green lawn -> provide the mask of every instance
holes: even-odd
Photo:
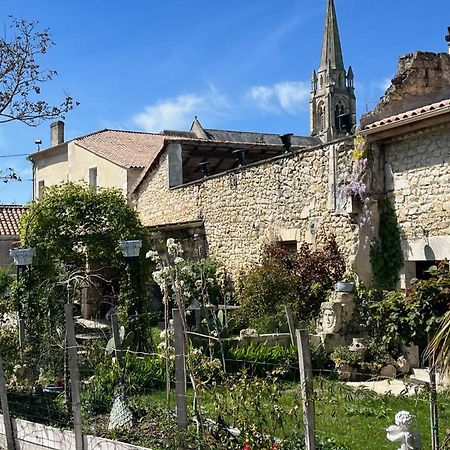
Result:
[[[339,446],[353,450],[366,450],[397,449],[396,445],[387,441],[385,429],[394,423],[394,415],[401,410],[408,410],[414,417],[414,428],[422,433],[424,449],[431,448],[430,439],[429,408],[428,400],[426,394],[410,397],[397,397],[390,395],[380,396],[370,391],[354,390],[337,381],[328,381],[316,380],[315,384],[316,432],[318,439],[324,441],[330,438]],[[450,393],[439,394],[438,400],[441,442],[450,423]],[[216,409],[213,399],[214,395],[221,388],[216,388],[216,392],[212,390],[203,393],[201,397],[203,413],[205,417],[216,418]],[[136,405],[144,406],[157,405],[163,406],[165,402],[165,393],[157,392],[146,396],[132,399]],[[285,391],[280,399],[280,403],[287,406],[292,405],[297,394],[298,387],[290,383],[285,385]],[[288,421],[288,426],[302,430],[303,426],[301,414],[296,418]],[[188,406],[191,406],[192,393],[190,392]],[[226,417],[228,423],[232,425],[232,418]],[[172,403],[176,402],[172,394]]]
[[[422,433],[424,449],[431,449],[430,440],[429,405],[426,394],[410,397],[379,396],[369,391],[351,389],[339,382],[315,378],[316,435],[321,442],[331,439],[334,445],[327,446],[325,450],[366,450],[397,449],[396,445],[386,440],[385,429],[394,423],[394,415],[401,410],[407,410],[415,417],[414,428]],[[107,431],[109,407],[101,414],[91,414],[86,412],[85,419],[86,432],[113,438],[155,448],[153,438],[162,436],[158,420],[153,413],[158,407],[164,409],[166,400],[164,391],[154,391],[146,394],[127,398],[136,413],[136,426],[128,433],[112,433]],[[254,414],[255,423],[263,423],[265,433],[269,430],[276,430],[270,434],[279,437],[288,436],[297,429],[302,434],[303,426],[301,407],[296,416],[287,416],[283,429],[279,424],[272,426],[270,413],[274,404],[287,410],[293,407],[299,394],[299,385],[292,383],[283,383],[280,397],[270,400],[254,399],[261,402],[254,410],[250,410],[250,417]],[[44,422],[64,427],[71,427],[71,420],[64,411],[60,400],[55,399],[56,404],[50,405],[52,400],[47,397],[37,398],[35,394],[17,394],[10,393],[12,416],[28,417],[30,402],[34,402],[32,420],[39,421],[39,415]],[[201,405],[204,418],[216,419],[218,410],[217,397],[224,413],[223,418],[228,425],[236,425],[236,420],[225,406],[237,403],[231,388],[225,389],[220,385],[201,392]],[[439,417],[442,442],[446,429],[450,427],[450,393],[443,393],[438,396]],[[171,410],[175,411],[175,391],[171,393]],[[192,408],[192,391],[188,391],[188,408]],[[242,412],[239,404],[235,410],[238,417]],[[260,421],[261,416],[267,418],[266,424]],[[56,416],[57,411],[65,417]],[[249,384],[255,384],[254,380],[249,380]],[[27,405],[26,411],[22,408]]]

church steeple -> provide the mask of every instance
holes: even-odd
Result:
[[[353,74],[351,67],[346,71],[344,65],[337,21],[334,0],[327,0],[327,4],[320,63],[317,73],[313,73],[310,107],[311,111],[311,134],[320,136],[324,142],[334,139],[340,135],[349,133],[356,121],[356,101],[354,93]]]
[[[328,0],[326,14],[325,26],[323,36],[321,56],[319,71],[327,69],[329,64],[333,70],[334,69],[344,70],[343,58],[338,28],[334,3],[334,0]]]

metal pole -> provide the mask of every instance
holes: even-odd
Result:
[[[430,405],[430,416],[431,432],[432,450],[438,450],[439,448],[438,418],[437,399],[436,379],[436,375],[434,363],[434,358],[430,358],[430,389],[429,399]]]
[[[18,287],[17,292],[17,299],[18,317],[19,339],[19,349],[23,350],[25,343],[25,324],[23,314],[23,308],[21,296],[20,281],[20,276],[21,266],[17,264],[17,271],[16,278]]]

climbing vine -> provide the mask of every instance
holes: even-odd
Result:
[[[399,272],[404,263],[404,256],[401,241],[401,236],[395,211],[387,198],[383,205],[383,209],[380,215],[379,230],[379,238],[372,243],[370,249],[370,259],[372,267],[374,286],[380,289],[394,290],[399,279]]]

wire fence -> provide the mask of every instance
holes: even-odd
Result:
[[[294,449],[293,442],[304,442],[304,420],[301,375],[298,360],[291,357],[274,361],[259,361],[245,358],[231,357],[229,350],[223,355],[212,346],[203,351],[195,347],[185,348],[184,379],[177,378],[176,359],[173,353],[125,351],[121,361],[116,351],[109,355],[107,341],[112,335],[109,327],[98,333],[97,339],[78,339],[75,346],[65,345],[64,367],[60,369],[61,379],[33,384],[20,383],[27,378],[27,373],[8,375],[4,389],[7,405],[2,402],[3,423],[21,419],[60,429],[72,429],[84,435],[94,435],[111,438],[150,448],[179,448],[180,439],[184,439],[186,448],[210,448],[240,448],[248,441],[250,448],[264,448],[269,441],[278,449]],[[414,418],[414,425],[422,434],[425,448],[431,448],[431,425],[429,419],[430,397],[430,383],[416,383],[406,377],[399,379],[384,379],[357,372],[352,373],[362,381],[347,383],[338,380],[339,374],[335,369],[312,367],[314,389],[311,398],[305,399],[315,405],[315,435],[319,449],[389,449],[395,446],[385,438],[385,429],[393,423],[395,414],[401,410],[408,410]],[[437,403],[440,420],[441,449],[449,448],[445,442],[446,428],[450,426],[450,396],[445,390],[437,393]],[[181,429],[177,420],[183,396],[186,408],[187,426]],[[78,373],[79,401],[74,397],[73,370]],[[70,363],[69,351],[74,349],[77,356],[76,365]],[[199,434],[199,430],[207,437],[200,442],[190,436]],[[235,447],[220,447],[228,439]],[[211,342],[217,342],[217,336],[207,336]],[[113,422],[120,425],[114,430],[109,429]],[[185,384],[186,391],[179,390],[180,382]],[[76,423],[77,408],[82,422]],[[169,356],[169,372],[166,366],[166,356]],[[195,378],[190,378],[190,366]],[[5,365],[11,365],[11,361],[4,361]]]

